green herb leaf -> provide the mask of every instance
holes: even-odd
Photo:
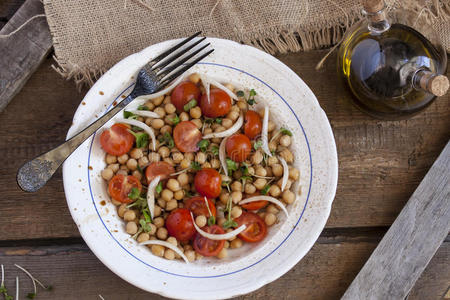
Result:
[[[215,123],[220,124],[222,124],[222,119],[220,118],[216,118],[215,121]]]
[[[289,130],[285,128],[281,128],[280,131],[281,133],[285,135],[292,136],[292,132]]]
[[[137,166],[137,170],[142,174],[144,174],[144,173],[142,169],[138,164]]]
[[[254,145],[254,149],[257,150],[262,147],[262,142],[263,141],[259,140],[255,142]]]
[[[140,192],[138,188],[134,187],[133,187],[128,195],[128,199],[129,198],[133,200],[137,200],[140,196]]]
[[[34,299],[36,296],[36,294],[34,293],[28,293],[26,297],[29,299]],[[5,299],[7,299],[6,297]],[[12,300],[12,297],[11,298]]]
[[[199,141],[197,145],[202,152],[206,152],[207,148],[208,147],[210,143],[209,140],[202,140],[200,141]]]
[[[156,193],[159,193],[157,194],[161,193],[162,189],[163,189],[162,182],[159,182],[155,189]]]
[[[196,105],[197,107],[197,101],[194,99],[190,100],[187,104],[185,104],[183,108],[184,110],[184,111],[188,112],[190,109],[195,107]]]
[[[238,167],[236,163],[232,160],[228,158],[226,160],[227,169],[230,173],[236,170],[237,170]]]
[[[212,124],[214,121],[214,119],[212,118],[205,118],[205,123],[210,124]]]
[[[247,99],[247,103],[250,105],[255,105],[253,104],[257,103],[255,99],[254,98],[256,95],[256,91],[253,89],[251,89],[249,93],[249,98]]]
[[[180,123],[180,119],[177,115],[171,120],[173,124],[174,125],[178,125],[176,124]]]
[[[237,227],[238,225],[234,220],[230,219],[226,221],[225,221],[222,226],[225,230],[226,229],[234,227]]]
[[[161,143],[165,143],[170,149],[174,147],[175,146],[174,141],[170,133],[166,132],[163,135],[158,138],[158,139]]]
[[[123,113],[124,118],[127,119],[137,119],[138,116],[135,114],[131,112],[124,110]]]
[[[139,105],[137,109],[138,110],[142,110],[147,111],[151,110],[145,105]]]
[[[188,198],[193,196],[194,195],[192,191],[188,190],[184,190],[185,196]]]
[[[147,209],[143,209],[142,212],[144,216],[145,222],[150,223],[152,222],[150,215],[149,216],[148,208]]]
[[[240,90],[236,92],[236,96],[239,97],[244,97],[245,94],[244,93],[242,90]]]
[[[210,150],[211,150],[211,152],[215,155],[219,155],[219,147],[215,145],[213,145]]]
[[[149,136],[147,133],[143,132],[137,132],[137,133],[131,130],[127,130],[131,133],[132,133],[135,138],[136,142],[136,147],[139,148],[143,148],[148,146],[149,140]]]
[[[267,185],[261,190],[261,194],[263,195],[267,195],[268,192],[271,186],[272,185]]]
[[[248,99],[247,102],[249,105],[253,105],[257,103],[254,99]]]
[[[243,162],[240,168],[244,176],[247,175],[249,175],[248,165],[244,162],[244,164]]]
[[[253,89],[251,89],[249,93],[249,97],[253,97],[257,95],[256,91]]]
[[[216,221],[215,217],[214,216],[210,216],[208,219],[208,225],[210,226],[215,225]]]
[[[201,167],[200,163],[193,161],[191,163],[191,168],[192,170],[197,171],[201,169]]]

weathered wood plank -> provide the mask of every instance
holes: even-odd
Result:
[[[442,242],[447,236],[450,230],[450,142],[449,142],[384,237],[342,298],[345,299],[404,299],[408,294]]]
[[[0,248],[0,262],[6,266],[6,286],[10,291],[14,291],[15,285],[15,276],[19,276],[22,295],[32,290],[31,281],[12,265],[16,263],[26,268],[40,280],[53,286],[54,290],[50,292],[39,291],[38,299],[98,299],[98,293],[108,300],[122,299],[164,299],[158,295],[147,293],[125,282],[106,268],[89,250],[85,245]],[[335,242],[322,239],[322,242],[317,243],[301,262],[281,278],[252,293],[236,299],[338,299],[376,246],[376,241],[368,242]],[[422,275],[411,294],[410,299],[439,299],[445,292],[450,274],[450,243],[444,243],[438,251],[427,269]]]
[[[16,32],[12,36],[7,36],[31,18],[39,14],[43,14],[43,6],[40,0],[27,0],[15,14],[11,19],[0,31],[0,112],[4,109],[9,102],[19,91],[44,59],[49,52],[52,46],[52,40],[45,17],[40,17],[32,20],[23,26],[20,31]]]
[[[20,7],[25,1],[26,0],[4,0],[0,1],[0,19],[7,21],[9,20]]]

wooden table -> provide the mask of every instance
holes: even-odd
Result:
[[[348,100],[351,96],[336,77],[335,55],[330,57],[322,71],[315,71],[314,66],[326,52],[314,51],[278,56],[281,60],[294,70],[312,89],[331,122],[337,145],[339,160],[339,183],[331,214],[325,229],[311,251],[290,271],[281,278],[255,292],[239,298],[244,299],[274,298],[293,299],[335,299],[341,296],[359,271],[443,148],[450,137],[450,94],[440,98],[425,111],[410,120],[390,122],[375,120],[358,111]],[[73,83],[62,79],[51,67],[53,60],[49,57],[0,116],[0,155],[2,164],[0,170],[0,263],[6,266],[6,285],[12,293],[15,288],[15,276],[20,275],[22,295],[32,290],[31,282],[13,266],[15,262],[30,270],[39,279],[54,286],[53,292],[41,291],[37,294],[42,299],[99,299],[98,293],[106,299],[150,299],[162,297],[147,293],[125,282],[106,268],[92,253],[82,240],[67,208],[60,171],[39,193],[29,194],[20,191],[15,181],[16,171],[24,162],[62,142],[70,125],[74,112],[87,90],[77,91]],[[409,299],[442,299],[448,292],[450,281],[450,239],[447,237],[410,294]],[[0,28],[21,1],[8,0],[0,4]]]

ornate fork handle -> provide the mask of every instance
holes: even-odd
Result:
[[[24,164],[19,170],[17,174],[17,181],[22,190],[29,192],[34,192],[40,189],[53,175],[61,165],[82,143],[107,122],[134,99],[132,96],[128,96],[116,106],[86,128],[82,131],[57,147],[43,154]]]

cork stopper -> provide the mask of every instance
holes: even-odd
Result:
[[[379,22],[384,21],[386,17],[384,11],[385,5],[385,1],[383,0],[362,0],[362,4],[365,12],[367,13],[367,16],[371,22]]]
[[[449,80],[446,76],[442,75],[438,75],[434,76],[434,74],[430,73],[426,74],[420,78],[420,84],[421,88],[436,96],[442,96],[446,94],[450,86]]]

